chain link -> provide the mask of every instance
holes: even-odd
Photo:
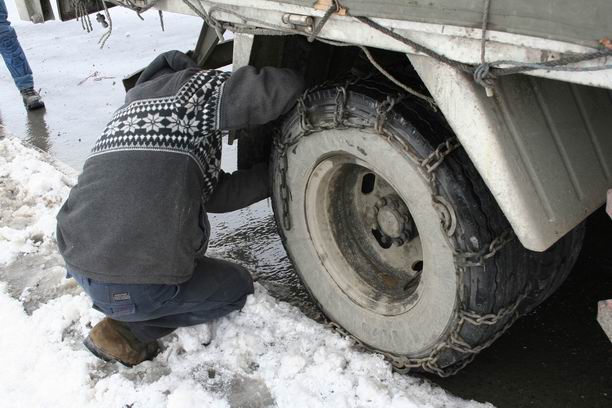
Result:
[[[457,138],[455,137],[451,137],[442,143],[427,157],[420,162],[420,165],[425,173],[425,174],[430,175],[441,165],[445,157],[461,146]]]
[[[474,252],[470,251],[464,251],[462,252],[456,251],[454,255],[457,263],[459,266],[468,267],[472,267],[483,266],[485,261],[491,258],[507,244],[515,238],[515,236],[512,230],[507,230],[498,237],[496,238],[487,246],[481,251]]]
[[[516,237],[510,229],[494,239],[480,251],[463,251],[457,248],[451,239],[455,229],[455,211],[452,206],[439,192],[436,171],[447,157],[461,146],[456,137],[452,137],[444,141],[425,158],[419,158],[405,142],[387,129],[386,123],[396,104],[405,99],[406,95],[389,96],[377,105],[375,117],[365,123],[352,121],[347,118],[347,101],[349,97],[349,87],[366,78],[356,78],[341,85],[329,82],[307,90],[298,101],[296,109],[300,126],[300,133],[284,136],[279,133],[275,138],[274,146],[277,150],[280,182],[279,193],[282,204],[282,221],[284,230],[290,230],[292,226],[290,208],[291,193],[287,181],[288,159],[289,151],[297,145],[302,138],[314,133],[334,128],[351,128],[368,129],[389,139],[401,146],[407,157],[415,163],[424,179],[430,184],[433,205],[443,207],[443,211],[437,211],[440,215],[440,225],[452,249],[459,282],[463,281],[467,268],[483,266],[485,261],[493,257]],[[397,372],[404,373],[416,368],[445,377],[455,374],[473,360],[475,355],[495,342],[514,322],[519,317],[518,308],[527,295],[528,288],[510,305],[501,309],[495,313],[481,314],[465,309],[463,295],[458,286],[457,293],[458,305],[454,312],[454,324],[444,339],[435,346],[428,355],[418,358],[414,358],[376,350],[364,343],[348,332],[338,324],[324,317],[324,324],[332,330],[352,340],[355,348],[382,354],[392,365]],[[311,122],[306,102],[310,93],[327,88],[336,88],[334,121],[316,126]],[[503,325],[488,341],[477,346],[471,346],[460,334],[466,324],[477,326],[485,326]],[[443,365],[439,358],[453,351],[463,354],[459,362]]]

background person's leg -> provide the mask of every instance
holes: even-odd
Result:
[[[253,283],[251,275],[247,269],[235,263],[212,258],[203,258],[198,260],[192,278],[179,286],[178,294],[173,298],[165,303],[155,312],[159,317],[154,319],[138,322],[127,322],[128,327],[141,341],[146,342],[154,340],[169,334],[177,328],[201,324],[219,318],[243,307],[249,294],[253,293]]]
[[[8,69],[12,76],[18,89],[21,91],[26,89],[33,88],[33,81],[32,72],[25,55],[18,41],[16,33],[8,20],[7,9],[4,0],[0,0],[0,52]]]

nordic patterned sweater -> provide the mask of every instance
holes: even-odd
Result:
[[[178,284],[190,279],[197,257],[203,256],[207,248],[210,230],[206,212],[226,212],[247,206],[268,196],[267,165],[259,165],[250,170],[225,174],[221,169],[221,131],[251,127],[269,122],[289,110],[303,89],[303,82],[297,74],[287,69],[243,67],[232,74],[214,70],[201,70],[185,55],[176,50],[159,56],[144,70],[135,86],[127,93],[125,103],[114,115],[95,145],[74,188],[58,214],[57,242],[69,270],[98,281],[109,283]]]

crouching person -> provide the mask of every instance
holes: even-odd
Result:
[[[267,163],[227,174],[220,169],[222,131],[260,125],[275,119],[290,109],[303,89],[303,81],[294,72],[285,69],[244,67],[231,74],[214,70],[201,70],[184,54],[174,51],[160,55],[145,69],[134,88],[127,93],[125,104],[115,114],[94,146],[76,185],[58,214],[57,241],[68,272],[92,299],[94,307],[107,316],[92,329],[84,344],[91,352],[102,359],[132,366],[154,357],[158,351],[157,340],[180,327],[196,325],[218,318],[243,307],[248,295],[253,293],[253,283],[249,271],[235,263],[205,256],[211,231],[206,212],[228,212],[247,206],[269,196]]]

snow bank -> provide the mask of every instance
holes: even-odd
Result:
[[[55,234],[55,216],[62,202],[67,195],[73,182],[69,175],[60,171],[44,159],[45,155],[22,145],[11,139],[0,140],[0,200],[1,204],[0,213],[0,266],[5,265],[15,260],[18,255],[37,252],[43,243],[52,240]]]
[[[10,296],[6,283],[0,283],[0,368],[0,392],[3,406],[85,407],[89,406],[172,407],[326,407],[470,407],[483,405],[458,399],[420,379],[394,374],[381,356],[354,351],[350,342],[304,316],[297,308],[275,300],[259,284],[241,312],[236,312],[210,325],[181,329],[164,339],[163,352],[154,360],[131,369],[97,360],[82,347],[81,340],[103,316],[91,309],[89,299],[82,293],[56,295],[47,299],[28,315],[20,299],[29,289],[24,287],[22,296]],[[54,216],[74,181],[74,173],[49,163],[48,157],[11,138],[0,140],[0,267],[8,272],[13,264],[24,258],[36,256],[56,257],[54,243]],[[59,277],[51,284],[67,286],[67,280]]]

